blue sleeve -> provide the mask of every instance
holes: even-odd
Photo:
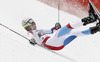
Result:
[[[52,28],[51,29],[51,33],[54,33],[54,30],[59,30],[55,27],[54,27]]]

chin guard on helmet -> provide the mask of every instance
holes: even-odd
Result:
[[[28,27],[24,28],[28,31],[32,30],[29,25]]]

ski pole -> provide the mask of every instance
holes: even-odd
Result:
[[[58,23],[60,23],[60,10],[59,12],[60,8],[60,0],[58,0]]]
[[[30,41],[27,37],[24,36],[13,30],[4,25],[0,23],[0,25],[8,29],[13,32],[26,39]]]

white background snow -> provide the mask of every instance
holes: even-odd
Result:
[[[0,62],[100,62],[100,42],[99,37],[100,39],[100,34],[99,32],[93,35],[79,37],[74,40],[63,49],[59,51],[54,51],[62,55],[64,55],[64,57],[59,56],[53,53],[38,46],[35,46],[35,47],[29,44],[27,40],[12,32],[5,28],[1,26],[0,27]],[[0,0],[0,23],[1,23],[5,25],[19,33],[27,37],[27,33],[22,26],[21,23],[22,20],[27,17],[32,17],[35,21],[37,25],[38,28],[49,29],[53,27],[58,20],[58,10],[42,3],[36,0]],[[69,14],[61,11],[60,14],[60,22],[62,26],[63,26],[70,22],[76,21],[76,22],[81,20],[75,16]]]

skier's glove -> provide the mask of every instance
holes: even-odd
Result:
[[[30,44],[34,45],[38,43],[35,42],[35,38],[34,40],[33,38],[29,40]]]
[[[55,26],[57,29],[60,29],[61,27],[60,23],[56,23]]]

